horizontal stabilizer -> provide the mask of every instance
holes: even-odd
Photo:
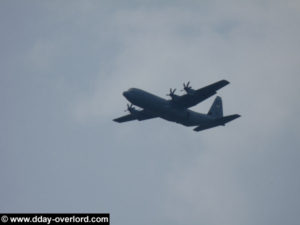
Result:
[[[210,123],[202,125],[200,125],[195,128],[194,127],[194,131],[200,131],[211,128],[222,125],[224,125],[229,122],[240,117],[240,115],[238,114],[233,114],[235,115],[231,115],[227,116],[217,119]]]
[[[217,121],[219,124],[220,125],[224,125],[229,122],[240,117],[240,115],[238,114],[233,114],[235,115],[231,115],[223,117],[219,119],[217,119]]]
[[[195,129],[194,127],[194,131],[198,131],[196,132],[200,131],[215,127],[215,126],[219,126],[215,123],[213,123],[211,124],[201,125],[196,127]]]

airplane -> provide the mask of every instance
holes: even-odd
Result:
[[[167,100],[140,89],[136,88],[131,88],[127,91],[123,92],[123,96],[132,104],[127,104],[127,110],[129,114],[112,120],[119,123],[135,120],[141,121],[158,117],[169,121],[174,122],[190,127],[195,126],[194,131],[198,132],[204,130],[222,125],[222,126],[231,121],[240,117],[239,113],[227,116],[223,116],[222,97],[217,96],[214,101],[207,114],[198,113],[189,109],[191,107],[196,105],[217,93],[218,90],[229,84],[228,80],[221,80],[219,81],[197,90],[192,89],[189,82],[183,84],[183,91],[187,93],[180,96],[175,94],[176,89],[170,88],[170,93],[166,95],[172,98]],[[136,109],[133,105],[140,107],[140,110]]]

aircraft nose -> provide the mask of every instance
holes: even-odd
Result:
[[[127,97],[128,95],[128,91],[124,91],[123,94],[124,97]]]

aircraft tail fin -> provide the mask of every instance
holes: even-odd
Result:
[[[219,118],[223,117],[223,112],[222,101],[221,97],[217,96],[214,101],[209,111],[208,110],[208,115],[212,116],[216,118]]]

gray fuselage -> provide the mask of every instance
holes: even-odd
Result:
[[[123,92],[124,97],[133,104],[144,109],[157,116],[166,120],[178,123],[187,126],[196,126],[200,124],[205,124],[210,123],[214,121],[214,117],[204,114],[198,113],[188,109],[184,108],[178,107],[174,104],[173,104],[172,100],[167,100],[137,88],[131,88],[127,91]]]

